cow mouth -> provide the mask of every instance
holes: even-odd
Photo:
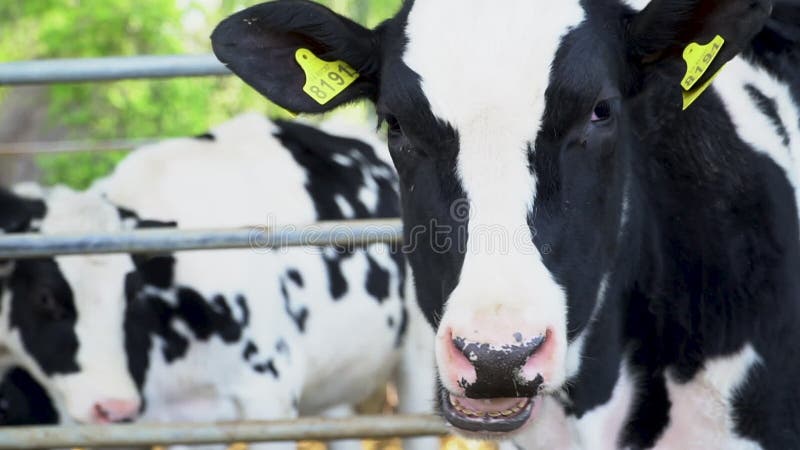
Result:
[[[461,430],[476,433],[509,433],[517,430],[527,423],[532,416],[535,403],[534,398],[512,398],[474,399],[456,396],[446,392],[442,392],[440,402],[443,417],[451,424]]]

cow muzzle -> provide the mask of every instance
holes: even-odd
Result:
[[[519,331],[481,336],[477,332],[461,333],[453,327],[437,336],[437,358],[442,383],[444,388],[440,390],[439,407],[445,419],[460,430],[475,433],[508,433],[520,429],[535,416],[537,397],[545,391],[547,378],[552,374],[551,370],[555,343],[552,332],[546,328],[540,332],[525,332]]]
[[[96,402],[93,406],[91,417],[94,424],[105,424],[131,422],[138,416],[140,405],[139,400],[111,399],[107,399],[102,401]]]

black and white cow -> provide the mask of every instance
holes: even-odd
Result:
[[[134,270],[130,257],[122,255],[40,258],[3,262],[0,285],[0,372],[15,366],[23,368],[50,393],[64,422],[104,423],[128,420],[135,417],[140,407],[139,395],[128,371],[123,342],[123,319],[126,305],[124,286],[119,280],[119,274]],[[0,228],[4,232],[40,231],[44,234],[107,230],[119,222],[117,210],[110,204],[81,199],[64,189],[54,190],[46,202],[32,185],[19,186],[18,193],[0,189]]]
[[[382,244],[328,248],[261,249],[255,240],[252,249],[184,252],[159,255],[123,255],[128,265],[111,268],[97,284],[99,290],[115,286],[126,293],[127,303],[119,299],[125,318],[114,322],[124,334],[128,367],[143,400],[140,422],[199,422],[284,419],[319,413],[342,415],[398,374],[400,409],[406,412],[428,412],[432,406],[433,374],[432,336],[415,302],[406,300],[406,262],[396,246]],[[42,195],[48,206],[56,204],[88,223],[97,217],[82,207],[93,203],[96,211],[113,210],[114,219],[103,223],[102,231],[157,227],[206,228],[239,227],[251,224],[309,224],[322,220],[363,219],[400,216],[396,174],[381,155],[384,145],[375,134],[339,124],[322,126],[325,130],[336,129],[336,135],[299,123],[272,121],[251,113],[236,118],[199,137],[169,140],[134,151],[107,177],[85,193],[58,188]],[[83,271],[74,272],[78,279],[92,275],[91,256],[71,258],[88,261]],[[413,440],[413,444],[426,449],[435,441]]]
[[[406,276],[404,259],[398,249],[386,244],[321,249],[297,248],[270,251],[256,249],[184,252],[147,258],[135,257],[138,271],[127,279],[127,289],[134,294],[128,318],[127,342],[132,371],[146,404],[141,421],[219,421],[287,418],[320,413],[332,407],[354,405],[385,384],[398,366],[415,305],[405,303]],[[111,176],[97,186],[111,202],[151,221],[173,222],[182,228],[210,228],[242,226],[248,224],[310,224],[318,221],[399,217],[396,173],[380,156],[384,146],[373,132],[355,134],[339,124],[334,135],[301,123],[273,121],[251,113],[222,124],[201,139],[176,139],[139,149],[120,163]],[[400,394],[404,410],[422,412],[430,408],[430,393],[414,388],[415,379],[407,377],[402,382],[411,384]],[[428,373],[424,358],[409,352],[414,368],[433,376],[431,351]]]
[[[800,253],[796,186],[800,151],[800,7],[796,2],[757,0],[658,0],[633,6],[620,0],[507,1],[471,0],[407,0],[396,15],[371,31],[308,0],[279,0],[249,8],[223,21],[212,34],[213,50],[229,68],[271,100],[294,112],[317,113],[357,99],[372,100],[390,129],[389,146],[400,180],[405,233],[419,301],[436,331],[440,413],[459,430],[487,437],[516,437],[527,448],[783,449],[800,447],[800,393],[795,384],[800,372]],[[681,84],[688,71],[682,56],[691,43],[712,44],[719,35],[725,42],[703,51],[695,86],[703,86],[727,62],[713,86],[684,111]],[[301,48],[326,61],[344,61],[306,75],[295,54]],[[323,90],[325,104],[303,91],[306,81]]]

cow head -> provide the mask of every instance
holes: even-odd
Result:
[[[138,414],[140,402],[138,393],[128,372],[124,346],[123,321],[126,304],[123,279],[134,268],[128,255],[85,255],[5,261],[2,277],[2,302],[0,306],[0,337],[7,362],[23,367],[50,393],[59,409],[68,415],[63,419],[86,423],[106,423],[131,419]],[[115,230],[121,222],[114,208],[93,195],[75,193],[66,189],[55,189],[43,199],[24,197],[5,191],[0,192],[0,225],[5,233],[38,230],[44,234],[59,233],[84,233]]]
[[[580,368],[584,333],[604,304],[609,275],[627,243],[626,228],[636,210],[632,186],[636,184],[638,154],[647,151],[647,138],[682,112],[681,80],[686,71],[681,52],[690,42],[706,43],[719,33],[727,42],[697,84],[702,85],[749,41],[769,14],[769,2],[744,0],[655,0],[639,13],[619,0],[539,2],[534,1],[444,0],[406,1],[396,16],[370,31],[309,0],[281,0],[248,8],[220,23],[211,38],[217,56],[235,73],[277,104],[296,112],[320,112],[362,97],[373,101],[389,129],[389,148],[400,176],[405,237],[421,306],[437,330],[436,354],[441,388],[440,405],[443,415],[460,430],[503,435],[536,419],[537,396],[559,394]],[[303,90],[306,74],[294,57],[300,47],[327,61],[344,61],[361,75],[340,93],[320,82],[332,97],[323,105]],[[341,77],[321,73],[329,86]],[[704,108],[702,97],[694,108]]]

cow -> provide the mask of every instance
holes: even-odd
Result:
[[[229,69],[270,100],[295,113],[320,113],[357,100],[371,100],[388,129],[390,151],[399,176],[405,240],[420,305],[434,329],[440,414],[463,434],[500,439],[514,438],[522,448],[782,449],[800,447],[800,395],[794,383],[800,374],[800,259],[797,182],[800,146],[800,7],[793,1],[742,0],[564,1],[405,0],[396,15],[370,30],[309,0],[279,0],[249,7],[221,21],[211,36],[214,53]]]
[[[2,372],[17,366],[23,369],[50,394],[63,421],[92,424],[127,421],[135,417],[140,409],[140,398],[128,369],[123,340],[123,322],[126,303],[124,287],[115,276],[135,269],[130,257],[118,255],[94,255],[89,257],[55,257],[13,260],[3,260],[0,275],[0,368]],[[18,185],[17,192],[0,189],[0,228],[5,233],[37,231],[45,235],[61,233],[78,233],[108,229],[119,221],[117,209],[106,202],[82,200],[63,190],[57,190],[45,201],[33,184]]]
[[[136,258],[137,274],[126,281],[128,291],[134,292],[126,336],[131,370],[146,403],[140,422],[214,421],[283,419],[322,413],[335,406],[334,415],[350,414],[348,409],[385,384],[396,370],[401,370],[401,411],[429,411],[432,397],[424,386],[432,384],[433,354],[404,353],[411,359],[402,361],[404,345],[416,346],[409,332],[425,321],[413,300],[406,302],[406,262],[398,248],[389,244],[359,245],[351,244],[321,249],[299,248],[274,250],[260,249],[256,240],[253,249],[185,252]],[[142,227],[169,223],[187,229],[242,226],[250,224],[310,224],[321,221],[399,217],[396,176],[375,133],[329,122],[319,128],[296,122],[271,121],[258,114],[244,114],[215,128],[199,138],[170,140],[134,151],[96,189]]]
[[[115,324],[124,337],[124,349],[120,349],[143,403],[136,421],[144,423],[169,423],[291,419],[300,415],[324,414],[341,417],[396,375],[401,412],[425,412],[431,410],[433,365],[432,336],[412,296],[407,301],[406,261],[395,244],[358,245],[349,243],[323,249],[299,248],[273,250],[260,247],[255,233],[252,249],[123,255],[128,265],[106,273],[98,289],[116,288],[125,292],[123,318]],[[111,174],[83,193],[55,187],[40,195],[50,204],[81,205],[95,204],[94,211],[110,207],[114,216],[101,228],[105,231],[175,228],[185,229],[239,227],[251,225],[308,224],[321,221],[399,217],[396,176],[375,133],[327,121],[322,127],[283,121],[271,121],[259,114],[245,114],[218,126],[199,137],[173,139],[137,149],[121,161]],[[410,440],[418,448],[431,448],[436,439]],[[295,448],[290,444],[270,444],[267,448]],[[339,447],[353,447],[346,440]],[[74,218],[82,212],[73,208]]]

